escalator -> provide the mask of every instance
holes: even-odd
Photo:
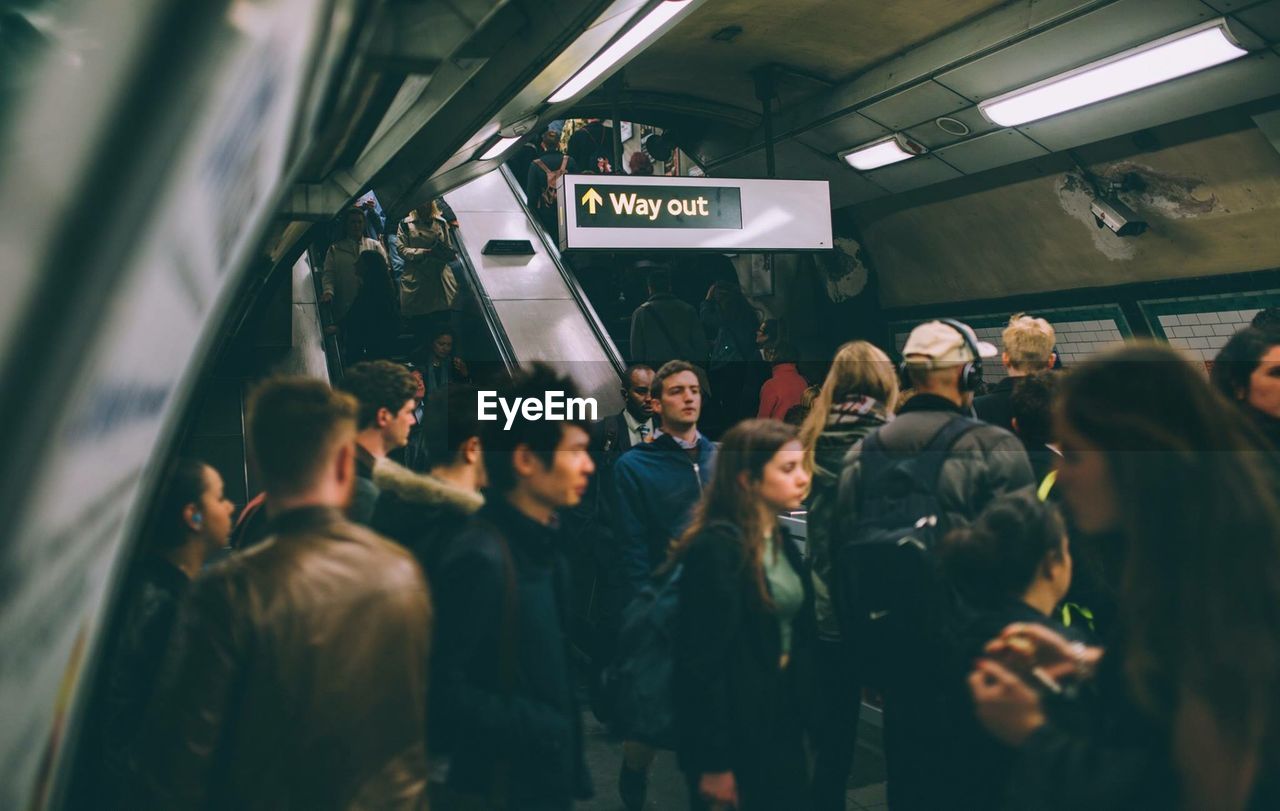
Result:
[[[596,312],[570,271],[563,265],[560,254],[526,207],[522,190],[504,166],[444,195],[461,225],[458,243],[466,272],[473,287],[491,338],[498,348],[499,355],[509,368],[534,361],[542,361],[573,378],[584,396],[597,398],[600,417],[621,411],[620,379],[624,368],[622,358]],[[530,255],[499,255],[483,253],[490,240],[528,240],[534,252]]]

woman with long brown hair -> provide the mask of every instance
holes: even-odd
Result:
[[[1264,471],[1255,430],[1175,351],[1152,343],[1119,348],[1081,366],[1064,380],[1056,421],[1062,451],[1057,485],[1080,530],[1091,533],[1117,532],[1123,543],[1119,634],[1106,650],[1069,644],[1048,629],[1019,625],[1007,627],[969,678],[979,717],[994,735],[1023,750],[1014,778],[1017,808],[1164,808],[1240,810],[1280,807],[1280,510]],[[1060,728],[1017,673],[1033,667],[1060,680],[1089,678],[1097,687],[1096,722],[1085,732]]]
[[[673,685],[679,763],[689,782],[691,808],[735,807],[746,811],[804,807],[806,784],[799,674],[812,636],[812,589],[799,551],[776,520],[779,512],[799,508],[810,482],[794,427],[771,420],[748,420],[729,430],[722,439],[712,480],[695,511],[691,525],[673,549],[669,566],[681,566]]]
[[[828,586],[831,572],[838,481],[845,454],[864,437],[890,420],[900,391],[896,371],[888,355],[866,341],[856,341],[843,344],[835,355],[829,372],[800,431],[799,439],[804,451],[804,466],[812,474],[808,521],[807,544],[814,588],[817,631],[814,668],[815,708],[810,731],[814,754],[812,794],[814,809],[843,810],[846,804],[846,786],[855,748],[861,701],[860,684],[854,661],[841,637]]]

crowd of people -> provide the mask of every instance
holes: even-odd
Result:
[[[594,790],[585,758],[579,693],[625,743],[616,790],[625,809],[645,808],[648,774],[658,748],[674,747],[693,809],[843,808],[864,698],[883,707],[889,807],[897,811],[951,807],[1260,809],[1280,806],[1280,448],[1280,333],[1262,317],[1226,344],[1208,374],[1166,346],[1137,340],[1058,371],[1054,329],[1044,318],[1012,316],[998,350],[958,320],[932,320],[912,330],[897,367],[883,349],[859,340],[840,347],[800,426],[783,421],[777,402],[805,394],[784,341],[770,345],[775,362],[758,415],[739,413],[715,443],[700,430],[709,378],[725,392],[746,384],[741,366],[779,330],[738,314],[732,291],[713,290],[709,371],[681,357],[680,335],[705,340],[703,319],[666,303],[659,274],[638,333],[656,363],[632,365],[622,382],[623,410],[594,424],[514,416],[511,423],[479,421],[476,392],[450,355],[445,333],[414,367],[382,359],[354,363],[336,389],[311,379],[269,379],[252,394],[246,433],[264,494],[238,520],[236,552],[211,567],[205,561],[233,535],[233,510],[218,472],[198,461],[178,461],[166,482],[156,536],[129,586],[121,626],[106,656],[105,697],[89,736],[102,807],[567,809]],[[672,718],[669,737],[629,723],[615,674],[649,667],[661,686],[640,710]],[[536,363],[498,385],[505,399],[577,394],[573,382]],[[632,650],[619,631],[647,618],[670,631],[666,652]],[[982,397],[983,362],[999,354],[1009,375]],[[574,592],[585,578],[596,606],[584,633]],[[807,509],[805,541],[790,537],[778,516]],[[575,648],[588,654],[590,667],[578,674]],[[415,444],[421,465],[403,463]]]
[[[1280,808],[1280,327],[1269,310],[1227,342],[1208,373],[1160,343],[1126,343],[1063,371],[1051,323],[1018,313],[995,348],[962,322],[942,318],[914,327],[896,364],[883,349],[859,340],[838,348],[820,385],[809,385],[780,323],[759,314],[733,278],[717,279],[698,309],[672,294],[669,269],[649,267],[648,298],[633,312],[622,411],[597,422],[535,420],[525,408],[508,421],[481,422],[469,366],[455,355],[453,215],[432,201],[389,230],[372,200],[344,213],[319,277],[349,367],[334,387],[309,379],[268,379],[251,395],[246,439],[262,490],[236,517],[218,470],[184,458],[167,475],[145,557],[125,587],[124,609],[106,652],[101,699],[87,731],[92,794],[101,807],[563,809],[596,791],[585,761],[580,696],[623,743],[617,795],[628,811],[643,809],[655,752],[674,747],[693,808],[843,808],[864,699],[883,707],[889,807],[904,811],[944,808]],[[490,385],[504,398],[577,397],[573,381],[535,364]],[[574,153],[549,167],[559,134],[528,160],[531,207]],[[621,629],[657,623],[666,648],[638,650]],[[638,672],[658,681],[640,701],[617,684]],[[805,539],[791,538],[778,516],[806,509]],[[601,148],[588,126],[575,134],[584,161]],[[1007,376],[988,389],[983,364],[999,355]],[[662,735],[635,717],[672,720]]]

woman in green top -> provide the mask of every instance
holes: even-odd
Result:
[[[690,785],[690,808],[735,807],[743,811],[806,807],[807,777],[802,741],[801,678],[814,636],[812,585],[799,550],[776,521],[779,512],[800,508],[810,480],[795,428],[773,420],[748,420],[723,436],[711,482],[695,510],[691,525],[673,549],[670,566],[681,565],[673,683],[678,759]]]

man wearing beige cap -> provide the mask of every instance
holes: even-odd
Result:
[[[954,804],[953,753],[948,750],[948,725],[940,722],[950,685],[938,684],[949,650],[942,642],[949,590],[931,574],[933,544],[953,529],[970,524],[994,496],[1033,484],[1033,473],[1021,442],[1010,432],[970,417],[973,392],[982,377],[982,358],[996,355],[996,347],[980,341],[966,324],[942,318],[916,326],[903,349],[905,371],[916,392],[894,420],[865,437],[844,459],[831,534],[837,581],[844,594],[840,621],[867,683],[884,694],[889,807],[897,811],[930,810]]]

